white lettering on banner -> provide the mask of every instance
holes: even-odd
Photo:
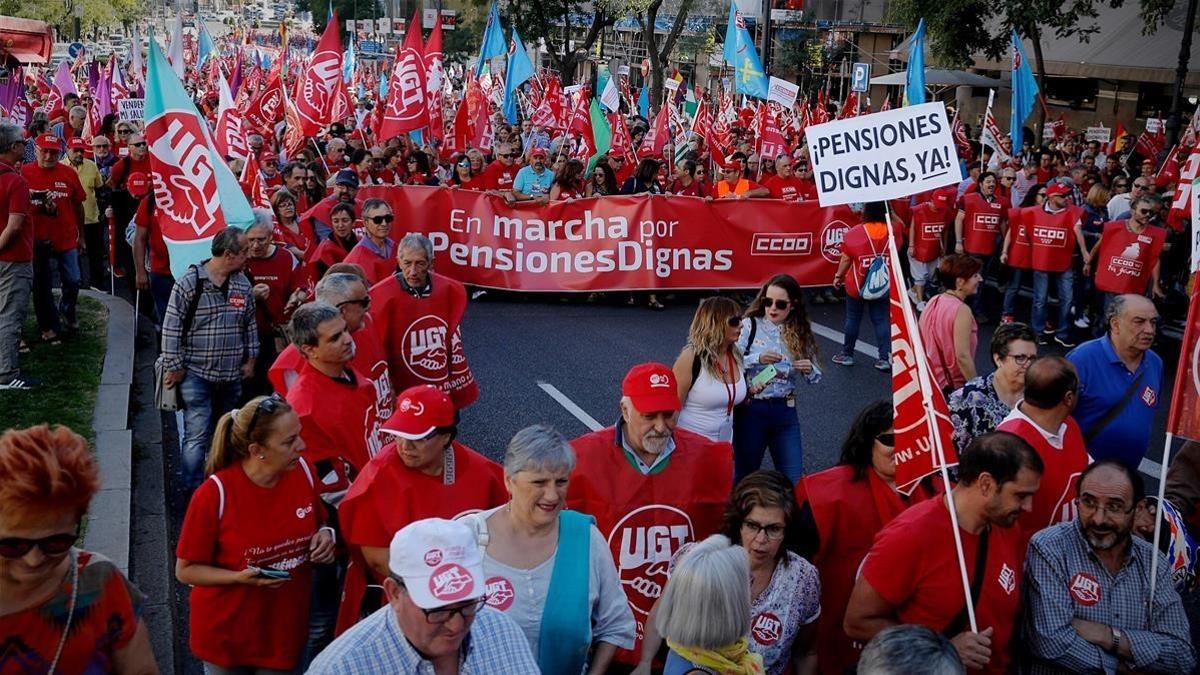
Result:
[[[898,198],[961,182],[962,174],[943,103],[938,102],[900,108],[807,127],[806,133],[821,206]]]
[[[118,116],[121,121],[141,121],[144,117],[144,98],[126,98],[118,101]]]
[[[778,103],[786,109],[791,109],[797,99],[799,91],[799,85],[790,82],[782,79],[772,76],[769,78],[768,101]]]

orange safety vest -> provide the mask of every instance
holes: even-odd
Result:
[[[744,178],[740,178],[737,182],[735,186],[732,190],[733,194],[740,195],[749,191],[750,187],[750,181]],[[717,183],[717,197],[722,198],[731,192],[728,181],[722,180]]]

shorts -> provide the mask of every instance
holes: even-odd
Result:
[[[940,263],[940,258],[929,262],[921,262],[914,259],[909,255],[910,271],[913,285],[920,286],[925,286],[930,279]]]

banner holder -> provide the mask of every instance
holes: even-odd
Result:
[[[959,527],[941,436],[938,432],[935,412],[928,396],[923,396],[922,400],[928,429],[945,490],[944,497],[951,522],[956,554],[965,601],[970,629],[974,634],[979,632],[974,608],[971,598],[971,587],[966,565],[961,534]],[[915,329],[909,331],[921,388],[926,391],[933,391],[924,349],[910,302],[905,292],[901,289],[898,293],[904,321]],[[887,229],[887,244],[891,266],[896,278],[890,278],[890,283],[902,283],[903,279],[891,216],[891,206],[885,201],[885,218]]]

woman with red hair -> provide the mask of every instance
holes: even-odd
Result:
[[[97,468],[85,440],[67,428],[42,425],[23,430],[7,430],[0,439],[0,517],[0,644],[5,646],[4,661],[29,666],[29,672],[70,673],[99,672],[128,673],[157,673],[145,622],[141,616],[143,596],[106,557],[74,547],[82,519],[100,485]]]

